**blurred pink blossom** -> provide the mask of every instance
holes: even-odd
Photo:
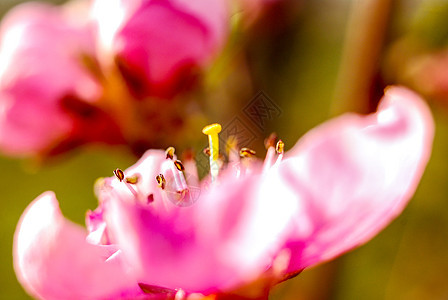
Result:
[[[72,117],[68,114],[63,106],[63,99],[75,99],[88,105],[97,98],[100,92],[98,83],[88,72],[82,61],[83,56],[94,55],[95,49],[94,36],[88,25],[87,18],[82,18],[83,14],[66,7],[58,7],[40,3],[28,3],[17,7],[8,14],[3,21],[0,30],[0,146],[3,152],[13,155],[24,155],[42,151],[65,138],[72,131],[76,125]]]
[[[153,96],[165,98],[170,98],[182,91],[189,88],[194,82],[200,69],[206,67],[218,50],[222,48],[226,40],[229,23],[228,3],[224,0],[136,0],[129,1],[117,0],[95,0],[93,6],[93,17],[97,20],[101,54],[104,64],[109,65],[116,63],[136,96]]]
[[[412,61],[406,65],[406,67],[400,79],[408,83],[424,95],[426,95],[431,98],[444,102],[448,102],[448,78],[447,74],[448,58],[448,50],[445,49],[435,53],[426,54],[414,57],[412,57]]]
[[[194,176],[186,182],[182,171],[175,167],[176,156],[169,160],[161,150],[149,150],[139,162],[114,178],[106,178],[97,185],[100,207],[87,215],[88,233],[62,216],[53,192],[45,193],[32,202],[22,216],[15,233],[14,250],[14,266],[20,282],[31,295],[46,299],[67,299],[128,298],[148,293],[180,298],[191,293],[228,293],[263,277],[268,286],[310,267],[333,258],[371,239],[400,213],[415,191],[430,156],[434,131],[433,121],[428,108],[416,94],[402,87],[390,87],[382,100],[377,113],[365,116],[346,114],[329,121],[310,131],[287,154],[270,147],[263,165],[250,159],[232,160],[222,171],[216,182],[202,181],[200,190],[194,191],[196,173],[188,160],[184,162],[185,172]],[[154,178],[160,174],[165,178],[158,184]]]
[[[82,144],[94,142],[113,144],[125,144],[139,155],[151,145],[164,145],[166,136],[185,135],[183,131],[194,123],[194,118],[201,118],[201,110],[186,95],[168,103],[161,98],[170,98],[191,87],[197,78],[200,70],[209,66],[219,50],[223,48],[228,34],[230,17],[225,0],[201,1],[163,0],[103,1],[76,0],[61,6],[32,2],[20,5],[7,14],[2,22],[0,30],[0,148],[3,153],[16,156],[41,156],[45,157],[64,152]],[[164,101],[165,110],[160,110],[160,101]]]

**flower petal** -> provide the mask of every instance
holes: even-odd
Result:
[[[295,215],[295,203],[283,204],[281,200],[268,199],[264,202],[259,202],[258,191],[262,183],[259,175],[240,178],[220,178],[221,184],[202,189],[200,197],[193,206],[185,207],[174,206],[170,201],[165,204],[172,206],[168,213],[153,209],[150,205],[134,204],[129,201],[111,201],[106,216],[108,226],[130,264],[139,271],[139,281],[145,284],[160,286],[173,289],[180,288],[188,292],[198,292],[206,294],[212,292],[230,290],[254,280],[269,268],[284,238],[283,234]],[[155,198],[154,203],[163,199]]]
[[[14,267],[18,278],[23,287],[33,296],[46,299],[93,299],[116,298],[137,295],[141,292],[137,284],[128,273],[121,259],[121,252],[116,252],[111,256],[110,248],[93,245],[86,242],[86,231],[79,226],[70,222],[63,217],[59,209],[57,200],[52,192],[46,192],[33,201],[23,214],[15,232],[14,245]]]
[[[148,95],[166,98],[170,98],[188,88],[196,81],[199,69],[205,66],[223,45],[227,36],[229,25],[228,3],[224,0],[210,0],[206,1],[196,0],[138,0],[126,1],[118,0],[114,1],[96,0],[93,6],[93,16],[98,21],[100,39],[102,46],[101,50],[107,57],[103,62],[106,66],[116,63],[135,96],[139,97]]]
[[[287,246],[293,251],[290,271],[298,270],[333,258],[369,240],[381,230],[401,212],[415,191],[429,158],[432,146],[434,126],[429,109],[420,97],[411,91],[401,87],[391,87],[387,91],[380,105],[377,113],[367,116],[359,116],[351,114],[343,115],[316,128],[303,137],[290,152],[288,157],[271,176],[280,177],[292,194],[298,195],[301,209],[296,218],[298,222]]]
[[[98,187],[97,194],[100,203],[103,203],[115,198],[128,199],[132,204],[136,201],[143,203],[147,203],[150,196],[151,195],[156,198],[161,197],[161,190],[158,186],[156,180],[156,176],[162,173],[162,165],[167,162],[165,153],[161,150],[152,150],[152,149],[145,152],[141,159],[132,166],[124,171],[125,180],[121,182],[115,177],[106,178],[102,184]],[[136,184],[130,184],[126,183],[126,177],[138,177]],[[167,207],[162,203],[158,202],[153,204],[159,209],[162,210]],[[109,192],[113,189],[113,193]]]
[[[87,72],[81,62],[82,55],[92,55],[94,51],[94,45],[93,34],[81,15],[71,12],[67,6],[63,8],[42,3],[33,3],[29,2],[16,7],[3,19],[0,30],[0,146],[1,150],[15,156],[30,154],[47,149],[56,141],[62,139],[73,130],[73,121],[66,113],[61,105],[61,100],[68,95],[92,102],[99,94],[99,87],[96,81]]]

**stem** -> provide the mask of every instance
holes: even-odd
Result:
[[[347,30],[342,59],[335,91],[335,97],[331,109],[331,114],[334,115],[348,111],[352,111],[360,113],[368,113],[371,94],[375,77],[380,68],[380,62],[385,36],[391,13],[392,4],[392,0],[353,0],[350,16],[347,25]]]

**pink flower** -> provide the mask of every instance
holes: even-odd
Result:
[[[425,54],[411,58],[409,63],[404,66],[406,68],[400,73],[403,73],[399,80],[408,82],[410,84],[423,94],[433,99],[445,102],[447,102],[448,96],[448,79],[446,75],[448,62],[448,50],[446,49],[433,53]]]
[[[41,3],[28,3],[17,7],[8,14],[3,21],[0,30],[0,147],[2,151],[12,155],[23,155],[44,151],[63,139],[76,128],[75,122],[63,106],[65,100],[78,102],[87,107],[98,97],[100,91],[98,84],[82,64],[82,58],[94,54],[95,48],[93,35],[88,26],[86,18],[82,19],[82,12],[75,11],[73,7],[57,7]]]
[[[165,98],[170,98],[191,85],[197,76],[198,70],[204,68],[223,45],[227,34],[229,18],[227,7],[228,3],[224,0],[134,0],[130,1],[116,0],[95,0],[93,14],[98,23],[99,38],[106,64],[116,63],[136,96],[153,96]]]
[[[175,156],[156,150],[149,150],[139,162],[125,171],[115,170],[116,177],[106,179],[96,187],[100,203],[97,210],[88,214],[88,236],[82,229],[63,218],[54,195],[48,192],[33,201],[23,215],[16,231],[14,246],[14,265],[19,280],[30,294],[45,299],[75,299],[132,297],[153,291],[171,297],[199,293],[227,293],[261,278],[269,285],[304,269],[333,258],[369,240],[400,213],[414,193],[430,155],[434,131],[432,117],[426,105],[416,94],[404,88],[394,87],[388,89],[377,113],[366,116],[347,114],[325,123],[309,132],[285,155],[279,142],[278,153],[270,146],[263,166],[248,157],[238,162],[234,156],[214,182],[202,182],[200,191],[195,190],[195,172],[188,160],[184,162],[185,172],[194,176],[186,181]]]

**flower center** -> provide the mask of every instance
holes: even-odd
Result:
[[[168,147],[165,152],[166,159],[161,165],[158,175],[154,178],[162,192],[162,196],[179,206],[188,206],[194,203],[197,199],[201,191],[199,185],[199,181],[196,163],[192,154],[184,156],[184,163],[177,159],[174,147]],[[220,124],[214,123],[203,128],[202,132],[208,136],[209,140],[209,147],[203,151],[209,156],[210,162],[210,176],[211,182],[216,184],[218,177],[221,168],[225,168],[234,174],[236,178],[249,174],[255,171],[256,167],[255,158],[256,152],[249,148],[245,147],[238,150],[236,137],[230,136],[226,143],[226,148],[228,163],[224,165],[226,159],[219,152],[219,134],[222,129]],[[265,146],[267,151],[263,166],[262,174],[275,165],[282,161],[284,153],[284,144],[282,140],[277,140],[276,134],[271,134],[265,141]],[[154,194],[144,195],[138,192],[138,184],[140,181],[140,175],[136,174],[128,176],[120,169],[112,171],[119,181],[126,185],[130,192],[138,199],[149,204],[155,201]]]

